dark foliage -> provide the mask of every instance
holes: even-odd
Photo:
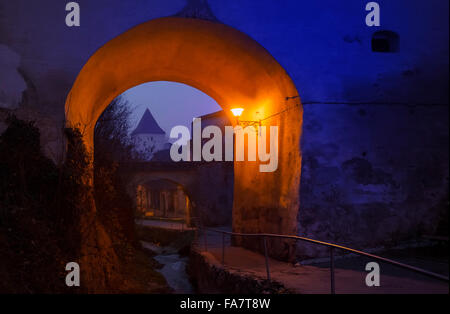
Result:
[[[130,111],[127,103],[120,98],[116,98],[103,113],[96,124],[94,138],[95,147],[94,158],[94,180],[96,207],[101,220],[113,236],[113,240],[115,244],[135,242],[135,237],[133,215],[134,210],[132,200],[126,192],[126,189],[120,175],[122,161],[131,161],[134,155],[133,148],[128,137]]]
[[[80,215],[79,196],[88,188],[83,180],[88,169],[89,160],[78,130],[66,130],[68,142],[68,152],[65,164],[59,168],[41,153],[39,131],[32,122],[24,122],[11,115],[7,121],[9,125],[7,129],[0,137],[0,292],[46,292],[44,293],[65,291],[65,279],[64,265],[78,255],[80,243],[78,224]]]
[[[112,267],[121,270],[116,273],[99,273],[99,278],[106,275],[108,283],[119,292],[167,292],[165,280],[161,275],[148,266],[148,258],[129,244],[134,237],[134,231],[131,201],[125,193],[118,172],[118,163],[109,155],[99,150],[97,154],[96,189],[92,190],[92,161],[82,139],[82,135],[78,129],[64,129],[67,145],[67,154],[63,165],[58,167],[41,153],[39,130],[30,122],[24,122],[12,116],[8,120],[8,128],[0,137],[0,293],[83,293],[87,287],[79,289],[68,289],[65,283],[65,265],[69,262],[78,260],[82,254],[81,247],[85,244],[82,240],[100,224],[107,228],[109,238],[113,239],[115,252],[121,259]],[[82,221],[81,217],[89,217],[94,212],[92,200],[94,191],[98,200],[97,218]],[[98,289],[105,289],[100,282]],[[92,284],[90,289],[97,289]]]
[[[12,116],[8,118],[9,128],[0,136],[0,201],[2,205],[0,215],[0,225],[6,223],[9,217],[11,207],[20,208],[32,208],[42,216],[52,216],[52,203],[56,190],[51,193],[47,192],[49,187],[57,188],[58,171],[52,162],[41,154],[40,145],[39,130],[34,126],[32,122],[24,122]],[[35,204],[39,204],[43,206],[36,207]]]

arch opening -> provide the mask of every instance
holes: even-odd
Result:
[[[194,19],[173,17],[153,20],[137,26],[113,39],[97,51],[87,62],[78,76],[68,96],[65,107],[67,126],[83,129],[83,138],[87,147],[91,152],[94,148],[93,135],[96,121],[111,101],[125,91],[142,83],[156,81],[170,81],[183,83],[199,89],[216,100],[234,122],[230,109],[237,106],[245,109],[241,119],[250,121],[268,117],[262,122],[262,126],[277,126],[279,135],[278,169],[272,173],[259,173],[259,162],[234,162],[233,230],[237,232],[296,234],[299,203],[299,189],[301,165],[300,141],[302,120],[302,108],[297,97],[295,107],[292,101],[298,93],[290,77],[282,67],[262,46],[246,35],[224,24]],[[294,256],[294,245],[283,240],[269,241],[269,248],[272,256],[284,259]],[[261,249],[261,244],[251,240],[239,240],[238,244],[254,249]]]
[[[231,217],[233,197],[233,162],[224,162],[224,153],[221,159],[208,163],[196,163],[184,167],[172,160],[170,155],[171,145],[179,139],[170,138],[171,129],[181,126],[191,130],[193,118],[201,119],[201,131],[212,124],[224,133],[225,126],[230,125],[230,121],[215,100],[198,90],[187,85],[171,82],[149,82],[128,90],[115,99],[104,111],[96,124],[94,140],[94,185],[96,193],[96,212],[104,212],[104,216],[111,215],[111,208],[115,208],[119,198],[124,199],[123,205],[125,212],[128,208],[136,208],[136,219],[149,218],[156,214],[167,216],[165,211],[154,212],[147,203],[152,201],[146,190],[152,190],[145,186],[146,181],[155,180],[163,182],[168,180],[177,184],[194,200],[191,213],[195,212],[196,220],[206,226],[222,226],[231,227]],[[170,200],[178,195],[167,188],[153,196],[159,198],[168,196]],[[170,209],[183,207],[179,200],[170,205]],[[190,146],[189,138],[180,145]],[[114,179],[120,173],[120,180]],[[190,176],[188,181],[182,176]],[[126,198],[129,202],[127,207]]]
[[[138,185],[136,193],[137,207],[138,215],[144,218],[146,217],[159,218],[180,219],[187,222],[192,218],[191,213],[191,209],[192,207],[190,197],[183,186],[175,182],[165,179],[149,180],[143,184]]]

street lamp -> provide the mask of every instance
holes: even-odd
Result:
[[[234,108],[230,110],[232,111],[232,112],[235,117],[237,117],[237,119],[241,116],[244,110],[244,108]]]
[[[260,130],[257,128],[261,126],[261,120],[255,121],[243,121],[239,120],[239,118],[242,114],[244,110],[244,108],[235,108],[231,109],[231,111],[236,118],[236,123],[244,128],[245,128],[248,126],[253,126],[256,130]]]
[[[240,107],[234,108],[232,108],[231,111],[236,118],[236,124],[241,126],[244,128],[248,126],[252,126],[259,131],[259,127],[261,127],[263,121],[267,120],[274,117],[286,112],[292,109],[297,108],[300,106],[300,102],[298,102],[294,105],[289,107],[279,112],[273,114],[257,121],[243,121],[239,120],[239,118],[242,114],[244,110],[245,109]],[[289,96],[285,98],[286,102],[290,100],[297,99],[301,98],[298,94],[294,96]],[[258,114],[258,112],[255,113]]]

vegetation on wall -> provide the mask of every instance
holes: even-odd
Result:
[[[95,149],[94,154],[94,180],[96,207],[101,220],[104,224],[114,236],[113,241],[116,243],[121,243],[123,239],[129,242],[135,242],[133,214],[134,212],[133,206],[133,202],[127,193],[123,182],[120,175],[120,162],[132,160],[135,155],[128,133],[129,127],[129,120],[131,112],[125,101],[119,97],[114,100],[103,113],[96,124],[94,136]]]
[[[0,293],[76,293],[88,291],[147,293],[168,291],[164,278],[150,267],[150,258],[133,247],[134,231],[130,228],[133,216],[125,211],[132,211],[113,163],[98,151],[96,164],[100,168],[96,171],[95,194],[97,211],[92,209],[92,162],[83,142],[81,132],[77,129],[65,129],[67,152],[64,164],[58,167],[42,153],[39,130],[33,123],[20,120],[11,115],[7,120],[8,128],[0,137]],[[93,275],[108,286],[95,287],[95,283],[84,282],[80,288],[68,288],[65,284],[65,266],[68,262],[79,261],[83,253],[84,240],[87,235],[82,232],[89,232],[95,236],[95,228],[100,224],[106,227],[107,235],[112,241],[113,247],[105,247],[101,251],[101,239],[94,239],[99,247],[98,256],[93,254],[91,263],[99,265],[98,272]],[[101,256],[105,250],[113,249],[120,260],[113,262],[106,256]],[[93,211],[96,215],[92,226],[86,226],[86,220],[82,221],[82,217],[88,217]],[[101,269],[105,262],[117,263],[108,268],[116,271],[111,272]]]
[[[75,130],[66,130],[68,141],[68,153],[65,163],[59,168],[41,152],[40,134],[34,123],[20,120],[11,115],[7,120],[8,128],[0,137],[0,292],[14,292],[23,293],[42,292],[46,293],[63,291],[65,287],[65,264],[79,254],[80,245],[78,223],[80,212],[79,196],[87,188],[83,181],[89,162],[87,155],[81,140],[81,134]]]

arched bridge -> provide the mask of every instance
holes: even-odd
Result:
[[[233,201],[233,163],[179,162],[134,162],[134,163],[121,163],[122,174],[128,194],[134,199],[136,199],[136,192],[139,185],[143,185],[150,181],[163,180],[167,180],[173,182],[182,186],[184,191],[189,197],[192,203],[192,214],[201,218],[205,225],[227,225],[231,224],[232,209]]]

